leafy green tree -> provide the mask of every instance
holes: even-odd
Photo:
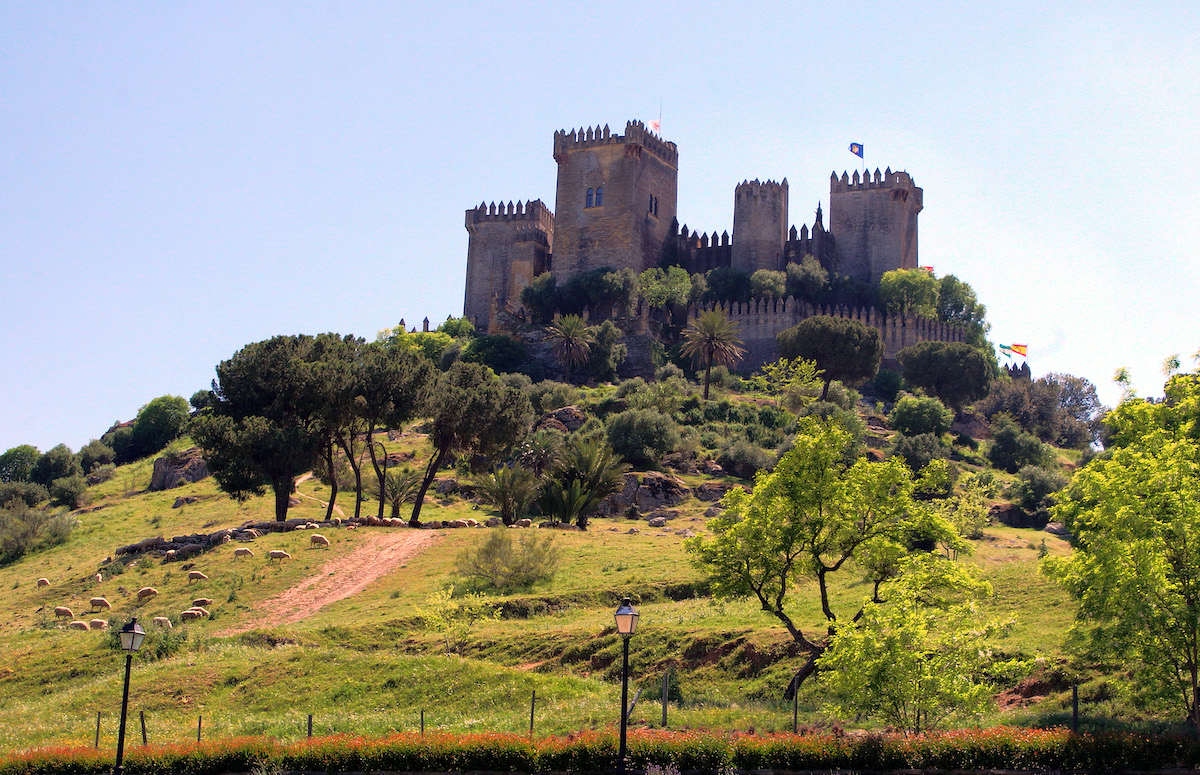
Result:
[[[62,478],[82,475],[82,469],[77,456],[64,444],[59,444],[40,456],[34,466],[30,474],[29,480],[49,488],[55,480]]]
[[[610,446],[627,461],[638,467],[655,466],[663,455],[676,449],[680,443],[680,434],[678,425],[673,418],[651,409],[628,409],[609,418],[606,425],[606,435]]]
[[[905,561],[917,537],[954,544],[959,541],[950,525],[913,497],[917,482],[901,460],[874,462],[856,456],[853,435],[837,426],[812,418],[801,418],[793,446],[768,474],[758,474],[751,494],[735,487],[722,501],[724,513],[709,522],[709,534],[689,542],[689,548],[719,597],[750,597],[785,627],[806,657],[793,685],[798,686],[816,669],[817,661],[838,637],[840,624],[862,618],[866,603],[888,601],[890,588],[907,573]],[[824,632],[809,630],[794,594],[801,585],[812,594],[826,622]],[[866,577],[862,595],[836,596],[830,594],[840,578],[850,575]]]
[[[931,433],[923,433],[915,435],[902,435],[897,439],[893,453],[896,458],[902,459],[909,468],[915,473],[919,473],[935,460],[941,460],[945,458],[946,452],[938,437]]]
[[[953,413],[936,398],[920,396],[906,395],[897,400],[888,416],[888,421],[892,428],[905,435],[912,436],[923,434],[932,434],[936,437],[948,431],[953,423]]]
[[[427,410],[430,414],[429,437],[433,450],[414,503],[409,523],[417,527],[424,498],[437,473],[453,454],[473,454],[490,457],[519,443],[528,432],[534,415],[529,400],[520,389],[507,386],[488,368],[477,364],[457,363],[441,376],[430,392]]]
[[[285,521],[296,476],[312,469],[327,438],[323,431],[323,406],[309,378],[311,371],[307,365],[320,356],[312,335],[280,336],[246,346],[216,367],[217,375],[205,408],[189,425],[191,435],[203,451],[208,466],[220,488],[238,501],[265,494],[268,487],[274,494],[276,521]],[[320,336],[337,337],[334,333]]]
[[[614,308],[627,308],[637,292],[637,278],[629,272],[618,271],[606,266],[577,274],[558,289],[556,304],[557,309],[565,314],[580,314],[586,310],[593,318],[609,316]]]
[[[750,275],[751,293],[754,298],[767,299],[780,299],[784,297],[786,291],[787,275],[783,271],[760,269]]]
[[[970,285],[953,275],[945,275],[938,282],[938,292],[936,308],[937,319],[962,326],[966,332],[966,341],[976,347],[991,349],[986,340],[986,335],[990,325],[985,321],[986,307],[978,302],[975,292]]]
[[[898,269],[885,272],[880,279],[878,292],[880,303],[888,314],[909,317],[936,318],[937,313],[939,282],[929,271],[918,269]]]
[[[501,519],[505,525],[511,525],[525,516],[529,508],[537,498],[541,485],[533,470],[520,465],[498,467],[490,473],[477,478],[475,482],[476,488],[482,498],[496,508],[500,513]]]
[[[595,342],[595,330],[579,315],[565,315],[554,322],[547,330],[547,338],[551,341],[555,355],[564,367],[564,381],[570,382],[572,368],[587,362],[590,356],[591,347]]]
[[[115,463],[116,453],[111,447],[96,439],[92,439],[80,450],[79,455],[81,467],[86,474],[90,474],[96,466]]]
[[[91,502],[87,487],[87,483],[82,475],[73,475],[54,480],[49,489],[51,505],[62,506],[72,510],[80,508]]]
[[[665,269],[656,267],[645,270],[638,277],[638,294],[652,309],[666,309],[673,305],[684,305],[688,302],[692,287],[691,276],[680,266],[672,266]]]
[[[527,358],[526,346],[520,340],[505,334],[479,336],[473,339],[462,349],[461,360],[465,362],[484,364],[499,373],[516,371]]]
[[[1070,644],[1089,659],[1105,658],[1116,661],[1142,699],[1163,701],[1180,710],[1200,732],[1200,594],[1200,544],[1195,540],[1200,528],[1200,374],[1190,373],[1170,377],[1161,404],[1131,397],[1121,403],[1107,418],[1113,430],[1108,450],[1077,472],[1052,513],[1074,534],[1072,554],[1043,560],[1045,571],[1080,602]]]
[[[464,317],[455,318],[451,317],[436,328],[437,332],[445,333],[456,339],[469,339],[477,335],[476,329],[474,325],[471,321]]]
[[[617,368],[627,359],[628,347],[622,342],[623,332],[611,321],[606,321],[595,327],[595,341],[591,347],[588,362],[588,370],[591,376],[600,382],[611,382],[617,378]]]
[[[929,341],[918,343],[897,353],[897,359],[901,364],[904,378],[911,384],[922,388],[935,395],[958,413],[964,406],[987,395],[990,383],[996,376],[993,364],[981,350],[963,342],[950,342]]]
[[[804,255],[800,262],[788,263],[786,270],[786,294],[800,301],[807,302],[814,305],[824,303],[829,290],[829,273],[824,269],[816,258],[811,255]]]
[[[322,336],[314,339],[312,352],[306,362],[300,366],[303,381],[308,391],[306,400],[320,415],[320,431],[323,437],[322,454],[326,468],[329,472],[330,497],[326,507],[326,519],[332,518],[340,485],[334,456],[336,448],[341,450],[354,478],[355,505],[354,518],[360,518],[364,494],[361,460],[362,442],[369,443],[368,424],[365,414],[365,401],[359,393],[355,370],[364,341],[355,337]]]
[[[706,284],[707,288],[705,302],[730,303],[739,303],[749,301],[751,297],[751,284],[749,274],[739,269],[732,267],[718,267],[705,273]]]
[[[1053,496],[1067,486],[1069,480],[1061,474],[1040,466],[1028,465],[1021,468],[1017,473],[1017,478],[1012,487],[1012,495],[1019,506],[1028,513],[1046,513],[1054,504]]]
[[[828,651],[819,659],[819,669],[829,674],[825,686],[834,699],[833,706],[839,715],[875,718],[912,735],[937,730],[952,720],[971,723],[992,709],[997,677],[1023,672],[1028,666],[1019,660],[1000,662],[992,658],[991,641],[1001,633],[1002,627],[985,619],[977,603],[991,591],[985,583],[973,581],[957,567],[926,556],[903,562],[899,581],[891,586],[888,603],[867,602],[860,616],[842,626]],[[956,592],[929,605],[929,588],[952,589]]]
[[[30,480],[33,470],[41,456],[41,452],[36,447],[29,445],[20,445],[9,449],[0,455],[0,482],[25,482]]]
[[[784,358],[801,358],[813,361],[823,373],[824,385],[820,400],[827,400],[830,383],[836,380],[851,384],[871,378],[876,374],[883,354],[884,346],[878,331],[856,320],[831,316],[813,316],[777,335],[780,356]]]
[[[777,397],[777,407],[787,406],[793,410],[812,400],[810,396],[822,382],[821,373],[814,362],[798,358],[781,358],[771,363],[764,364],[759,371],[747,378],[746,382],[752,390],[771,396]]]
[[[1046,448],[1034,435],[1023,432],[1017,424],[1006,415],[999,415],[991,421],[992,441],[988,451],[988,460],[994,466],[1010,473],[1016,473],[1023,467],[1029,465],[1040,465],[1045,462],[1048,456]]]
[[[534,323],[545,324],[551,321],[557,306],[557,289],[556,280],[549,271],[537,276],[521,291],[520,300],[522,305],[530,314]]]
[[[710,377],[713,365],[731,366],[739,362],[745,353],[737,325],[728,319],[722,310],[710,310],[695,318],[683,333],[682,354],[704,365],[704,381],[703,400],[708,401]]]
[[[189,418],[188,402],[180,396],[165,395],[153,399],[139,410],[132,427],[132,444],[135,457],[140,458],[157,453],[185,432]]]

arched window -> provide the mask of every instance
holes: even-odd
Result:
[[[601,186],[595,189],[595,206],[599,207],[603,205],[603,187]]]
[[[586,202],[585,207],[589,208],[593,206],[593,189],[589,188],[586,193]]]

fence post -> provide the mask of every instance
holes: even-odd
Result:
[[[532,690],[531,703],[529,726],[529,733],[531,739],[534,733],[534,716],[536,705],[536,690]]]
[[[664,672],[662,680],[661,695],[662,725],[664,729],[667,727],[668,701],[668,688],[670,671]]]
[[[1078,687],[1078,683],[1072,685],[1072,721],[1071,728],[1073,733],[1078,733],[1079,729],[1079,710]]]
[[[100,728],[101,720],[101,714],[98,710],[96,718],[96,727],[94,748],[98,749],[99,747]]]
[[[420,733],[423,735],[425,731],[425,718],[424,709],[421,709],[420,714]]]
[[[202,715],[198,716],[197,735],[197,742],[201,742],[202,726]]]
[[[144,711],[139,711],[140,720],[143,745],[144,746],[148,744],[147,737],[147,731]]]
[[[311,739],[313,735],[313,716],[310,712],[307,717],[307,737]]]

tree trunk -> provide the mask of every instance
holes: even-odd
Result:
[[[709,392],[710,376],[712,361],[710,359],[706,361],[706,366],[704,376],[704,382],[703,399],[706,403],[709,398]]]
[[[348,430],[344,438],[340,433],[336,436],[338,444],[345,454],[354,474],[356,487],[355,491],[356,497],[354,519],[359,519],[363,500],[361,470],[361,465],[354,451],[354,438],[352,430]]]
[[[828,379],[824,381],[823,389],[820,400],[822,402],[826,402],[828,393],[832,380]]]
[[[367,445],[370,459],[377,478],[379,489],[379,496],[378,518],[383,519],[387,492],[385,484],[385,468],[380,465],[376,452],[373,437],[375,429],[372,425],[367,432]],[[392,517],[397,517],[394,512]]]
[[[412,527],[420,527],[419,516],[425,495],[448,453],[448,449],[439,449],[430,462],[415,500],[414,506],[409,523]]]
[[[793,677],[784,693],[783,698],[786,702],[792,700],[802,684],[805,680],[816,672],[816,661],[823,653],[824,648],[821,651],[810,653],[807,661]]]
[[[277,522],[285,522],[287,519],[290,497],[294,489],[294,478],[290,476],[283,478],[277,478],[272,481],[272,487],[275,497],[275,517]]]
[[[333,444],[331,441],[325,444],[325,460],[330,480],[331,491],[329,500],[327,504],[325,519],[327,521],[331,520],[334,511],[336,498],[338,493],[338,486],[337,477],[334,469]]]

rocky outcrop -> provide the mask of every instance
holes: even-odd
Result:
[[[990,521],[1012,527],[1041,529],[1047,526],[1047,518],[1044,512],[1029,514],[1017,506],[1009,503],[998,503],[991,506],[988,514]]]
[[[588,416],[580,409],[573,405],[559,408],[543,416],[535,425],[535,429],[552,428],[574,433],[586,422]]]
[[[185,451],[166,453],[155,460],[149,488],[152,492],[170,489],[182,483],[191,483],[206,478],[210,473],[198,447],[193,447]]]
[[[681,479],[660,472],[650,472],[643,475],[633,500],[641,511],[654,510],[677,505],[685,501],[692,496],[692,492]]]

